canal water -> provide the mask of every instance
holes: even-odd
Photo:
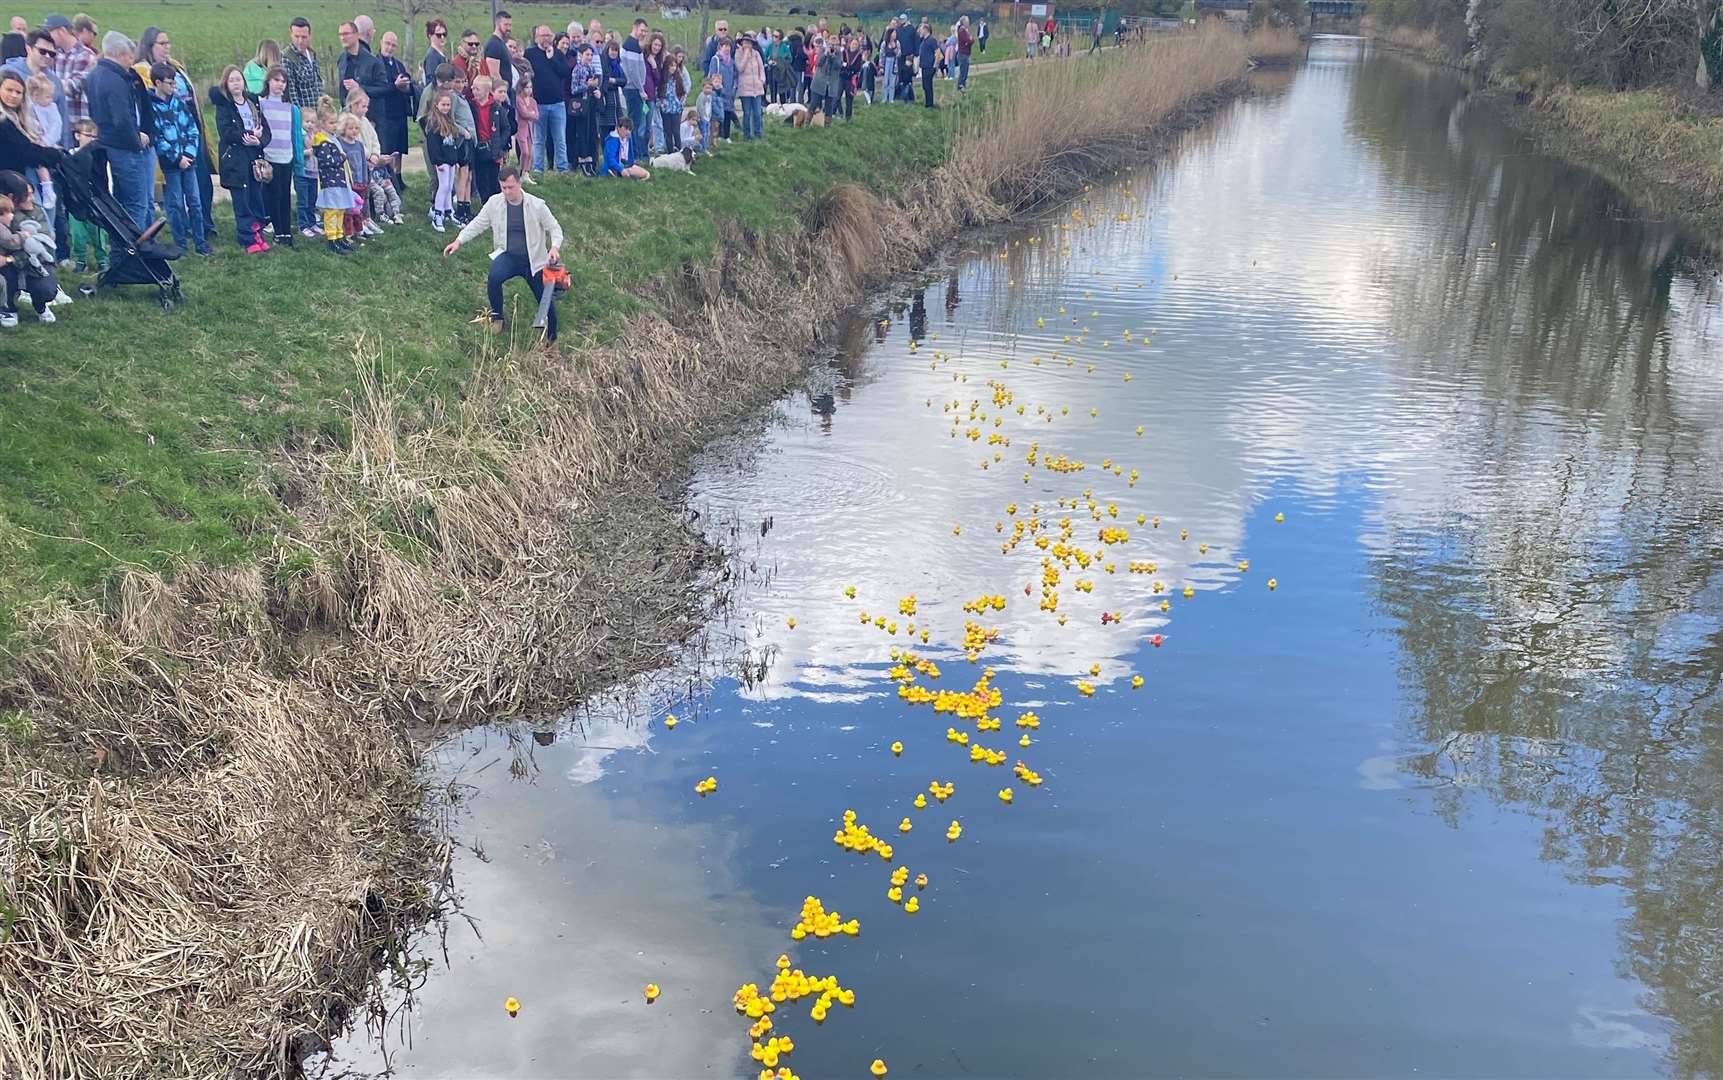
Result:
[[[779,1063],[806,1077],[865,1077],[877,1057],[894,1077],[1393,1076],[1639,1076],[1723,1071],[1723,296],[1688,239],[1591,174],[1542,157],[1452,76],[1322,39],[1296,73],[1273,77],[1154,167],[1120,172],[1053,217],[978,238],[863,311],[763,426],[711,449],[688,499],[746,574],[688,660],[553,721],[473,731],[444,745],[434,760],[456,793],[454,881],[465,907],[384,977],[387,1014],[337,1048],[331,1075],[730,1078],[759,1070],[731,996],[746,982],[768,991],[778,955],[855,993],[816,1025],[810,996],[778,1004],[772,1033],[795,1042]],[[989,669],[1001,731],[903,694],[970,691]],[[791,940],[809,895],[860,932]],[[894,849],[889,860],[834,844],[846,810]],[[939,670],[898,671],[906,648]]]

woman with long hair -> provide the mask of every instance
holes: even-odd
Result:
[[[684,67],[685,60],[681,54],[672,53],[665,62],[660,95],[658,99],[659,122],[663,131],[665,153],[675,153],[681,149],[680,128],[686,101],[690,88],[690,81]]]
[[[620,46],[616,40],[607,40],[605,44],[600,77],[600,99],[596,119],[596,125],[599,142],[603,142],[618,125],[624,114],[622,91],[627,83],[627,77],[621,65]]]
[[[60,150],[44,145],[40,139],[28,101],[26,80],[14,69],[9,68],[0,73],[0,170],[16,172],[31,180],[38,178],[42,171],[58,165],[62,155]]]
[[[881,92],[877,100],[883,103],[890,103],[896,100],[896,78],[899,59],[899,45],[896,27],[888,27],[881,40],[879,52],[880,73],[879,80]]]
[[[265,89],[267,73],[271,68],[282,66],[281,51],[278,43],[272,39],[263,39],[258,45],[256,56],[243,67],[243,76],[246,90],[255,97],[261,97]]]
[[[663,33],[654,31],[649,37],[645,47],[645,78],[643,100],[647,104],[645,121],[648,125],[647,142],[654,153],[662,152],[664,137],[659,105],[664,91],[664,69],[668,56],[667,45]]]
[[[264,149],[271,142],[271,135],[257,96],[247,89],[243,72],[236,65],[229,65],[222,73],[217,85],[210,89],[209,97],[215,109],[218,138],[218,164],[221,185],[231,193],[235,217],[237,242],[249,253],[258,254],[271,249],[262,232],[268,216],[265,188],[267,182],[259,175]]]
[[[598,155],[598,115],[601,110],[603,74],[594,46],[583,43],[576,52],[576,59],[571,69],[570,92],[568,102],[568,113],[570,154],[577,170],[589,176],[595,175]]]

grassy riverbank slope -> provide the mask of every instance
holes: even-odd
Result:
[[[1716,246],[1723,245],[1723,100],[1667,88],[1620,91],[1520,85],[1516,82],[1498,88],[1515,94],[1523,105],[1512,113],[1549,150],[1603,172],[1640,203],[1656,211],[1676,215]]]
[[[397,231],[350,260],[303,250],[189,267],[190,306],[165,314],[146,298],[79,302],[56,327],[21,326],[0,369],[0,549],[16,614],[0,701],[0,824],[7,870],[0,902],[0,1072],[57,1078],[292,1074],[294,1059],[342,1021],[401,927],[436,902],[436,831],[427,827],[413,734],[418,727],[551,709],[657,658],[695,624],[708,552],[685,526],[666,483],[709,432],[786,387],[822,328],[872,280],[908,270],[959,229],[1049,207],[1096,173],[1153,151],[1239,88],[1248,50],[1239,34],[1210,30],[1091,60],[1031,65],[981,82],[960,109],[864,109],[854,124],[820,132],[780,128],[685,175],[641,185],[563,180],[540,187],[565,225],[577,278],[561,350],[507,350],[468,323],[481,301],[482,252],[445,264],[423,225]]]
[[[230,207],[218,207],[219,256],[179,263],[188,302],[170,313],[156,306],[153,290],[135,289],[73,304],[52,327],[26,317],[4,336],[0,374],[0,636],[16,627],[15,611],[58,587],[82,596],[105,587],[118,567],[158,573],[187,560],[220,566],[254,559],[294,526],[290,481],[281,474],[282,450],[312,453],[342,447],[350,439],[349,409],[360,388],[353,349],[365,341],[379,377],[401,385],[401,408],[418,412],[458,390],[473,374],[484,330],[471,322],[483,309],[488,239],[444,261],[438,251],[454,234],[436,235],[424,219],[425,180],[414,177],[410,221],[349,258],[332,257],[315,240],[253,258],[232,243]],[[880,193],[899,190],[943,161],[962,109],[863,107],[851,124],[820,133],[772,124],[760,145],[735,142],[688,174],[631,184],[552,176],[536,189],[555,209],[566,231],[573,290],[559,306],[565,356],[617,341],[629,320],[648,314],[678,316],[685,271],[714,263],[728,230],[763,238],[793,230],[821,194],[835,184],[851,182]],[[997,94],[1003,75],[977,79],[966,109],[983,111]]]
[[[1602,62],[1570,43],[1533,48],[1534,29],[1522,20],[1498,24],[1487,17],[1481,30],[1488,49],[1470,49],[1466,26],[1453,15],[1423,23],[1395,23],[1367,17],[1364,32],[1378,45],[1429,62],[1473,73],[1508,107],[1508,115],[1552,153],[1601,171],[1643,206],[1678,217],[1714,245],[1723,245],[1723,91],[1702,92],[1693,84],[1691,63],[1684,67],[1670,59],[1635,75],[1616,73],[1627,88],[1616,88],[1599,74]],[[1550,35],[1561,40],[1570,27],[1550,28]]]

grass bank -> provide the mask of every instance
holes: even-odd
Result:
[[[181,263],[188,304],[164,313],[145,289],[75,303],[53,327],[26,318],[0,340],[0,640],[17,627],[15,613],[48,594],[86,596],[109,587],[117,567],[158,574],[186,561],[228,566],[264,554],[298,514],[289,460],[346,445],[350,403],[361,388],[351,356],[355,341],[368,341],[382,378],[402,387],[400,408],[411,416],[431,410],[472,378],[481,332],[469,321],[482,309],[485,260],[477,247],[445,262],[436,253],[449,237],[433,233],[424,219],[425,182],[418,178],[408,201],[411,221],[347,260],[330,256],[315,242],[260,258],[247,256],[232,243],[229,206],[216,210],[225,241],[214,259]],[[684,286],[719,257],[730,232],[765,238],[795,229],[817,195],[837,182],[888,192],[930,172],[944,158],[958,110],[874,107],[824,138],[773,124],[761,145],[735,144],[695,170],[637,186],[549,176],[538,189],[565,224],[573,290],[559,307],[566,356],[620,341],[630,321],[648,314],[682,318]],[[986,108],[1004,76],[975,79],[974,111]]]
[[[1031,65],[981,85],[961,109],[866,109],[853,125],[823,132],[781,129],[686,176],[640,185],[557,182],[542,187],[572,235],[565,247],[579,273],[564,349],[507,351],[466,323],[478,304],[483,258],[444,265],[425,236],[404,229],[349,261],[298,251],[261,261],[226,255],[194,282],[192,306],[166,315],[145,300],[79,304],[63,323],[5,339],[28,346],[5,362],[3,448],[32,473],[25,489],[0,490],[12,568],[59,569],[59,589],[24,594],[0,701],[0,815],[7,855],[0,921],[0,1071],[34,1078],[292,1075],[296,1058],[342,1021],[401,926],[436,902],[437,840],[428,826],[413,733],[422,727],[551,709],[657,658],[695,624],[708,552],[686,528],[664,483],[710,432],[789,384],[821,327],[872,280],[909,267],[959,229],[1053,205],[1098,170],[1152,151],[1239,87],[1249,52],[1239,34],[1223,31],[1170,39],[1094,61]]]
[[[1480,66],[1464,51],[1465,41],[1433,30],[1399,26],[1381,30],[1366,28],[1374,44],[1427,62],[1474,73],[1505,111],[1506,115],[1548,152],[1603,173],[1643,207],[1676,217],[1715,247],[1723,246],[1723,99],[1685,86],[1619,90],[1574,87],[1545,71],[1504,72]]]
[[[1723,246],[1723,102],[1690,91],[1661,88],[1617,92],[1542,85],[1527,78],[1493,84],[1504,97],[1511,94],[1517,106],[1510,114],[1548,150],[1604,173],[1641,205],[1679,218],[1715,247]]]

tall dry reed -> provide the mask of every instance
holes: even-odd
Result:
[[[1246,39],[1247,50],[1253,63],[1270,66],[1291,63],[1304,54],[1306,50],[1305,42],[1295,30],[1285,27],[1262,27],[1249,33]]]
[[[1189,35],[1177,35],[1080,63],[1033,63],[1014,76],[992,108],[965,114],[950,161],[940,172],[966,222],[987,222],[1038,209],[1071,193],[1085,180],[1136,155],[1186,113],[1199,113],[1220,93],[1240,78],[1249,57],[1245,37],[1227,28],[1211,26]]]

